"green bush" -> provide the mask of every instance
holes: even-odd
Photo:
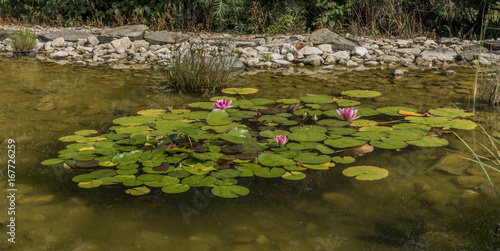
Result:
[[[11,41],[11,46],[14,50],[15,51],[27,51],[35,49],[37,37],[37,34],[27,29],[21,29],[16,33],[12,36],[10,37]]]
[[[267,28],[267,34],[272,36],[279,33],[285,33],[289,31],[291,26],[293,22],[293,19],[291,15],[286,15],[279,17],[277,22],[274,23]]]
[[[159,90],[175,90],[180,93],[187,92],[199,93],[209,95],[213,95],[222,89],[228,86],[228,80],[231,74],[236,59],[231,54],[229,47],[223,45],[217,46],[218,50],[207,50],[204,46],[191,45],[191,48],[183,50],[179,47],[174,51],[171,64],[169,68],[160,69],[159,73],[162,77],[162,81],[158,83]]]

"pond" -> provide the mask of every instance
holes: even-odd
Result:
[[[0,239],[0,247],[15,250],[326,250],[492,250],[500,247],[497,239],[492,235],[498,223],[498,201],[481,168],[462,158],[471,156],[463,144],[452,133],[440,136],[450,142],[449,146],[432,148],[408,147],[400,151],[378,149],[357,159],[355,165],[373,165],[388,169],[389,177],[376,181],[360,181],[344,176],[341,172],[351,164],[339,164],[329,170],[308,172],[305,179],[296,182],[283,179],[246,178],[241,182],[252,191],[248,195],[233,199],[214,197],[207,188],[192,189],[185,193],[175,195],[159,193],[141,196],[126,195],[123,188],[107,188],[81,189],[72,180],[75,171],[40,165],[43,160],[55,158],[66,145],[57,139],[86,128],[105,133],[116,118],[132,115],[141,110],[175,107],[209,99],[194,96],[158,95],[148,91],[158,78],[154,71],[138,70],[119,70],[51,64],[29,59],[0,59],[0,91],[2,146],[1,162],[3,166],[0,222],[4,233],[8,232],[11,221],[8,211],[15,211],[15,244],[8,243],[9,234]],[[458,75],[447,76],[444,70],[411,69],[401,78],[394,78],[394,69],[312,72],[308,69],[296,68],[295,75],[248,72],[232,80],[243,87],[252,87],[260,90],[252,98],[284,99],[316,94],[339,96],[342,91],[357,89],[380,91],[382,96],[364,100],[363,107],[406,106],[424,110],[442,107],[470,108],[474,70],[457,68]],[[15,140],[15,176],[16,208],[9,209],[6,166],[8,139]],[[499,130],[498,113],[481,107],[475,119],[489,130]],[[487,140],[478,129],[472,131],[458,130],[459,134],[481,154],[487,154],[478,143],[487,144]],[[500,174],[490,172],[494,181],[500,180]]]

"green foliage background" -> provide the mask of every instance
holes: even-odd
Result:
[[[490,36],[498,36],[500,25],[500,3],[495,0],[419,0],[415,1],[403,0],[315,0],[308,1],[292,0],[161,0],[0,0],[0,21],[65,26],[89,25],[100,26],[115,26],[127,24],[145,24],[154,29],[163,29],[193,31],[216,31],[250,33],[269,33],[304,32],[325,27],[361,34],[407,36],[426,33],[448,36],[478,36],[481,25],[481,17],[485,7],[485,14],[488,25],[491,29]]]

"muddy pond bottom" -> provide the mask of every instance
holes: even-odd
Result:
[[[194,188],[183,194],[167,195],[158,190],[143,196],[126,195],[123,187],[83,189],[70,179],[77,174],[71,170],[41,166],[43,160],[56,157],[66,145],[57,139],[83,129],[93,129],[105,134],[115,118],[134,115],[141,110],[174,107],[209,99],[191,95],[158,95],[148,90],[158,79],[155,71],[122,71],[98,68],[63,66],[24,59],[12,60],[0,59],[0,109],[2,152],[0,162],[7,166],[9,138],[15,141],[15,243],[11,243],[7,234],[0,238],[0,247],[12,250],[309,250],[492,250],[500,248],[500,243],[492,234],[499,221],[498,200],[482,169],[461,157],[470,157],[468,150],[452,133],[441,136],[450,142],[449,146],[431,148],[407,147],[400,151],[377,149],[359,158],[352,164],[339,164],[325,171],[308,170],[306,179],[298,181],[254,177],[240,178],[238,183],[250,189],[250,194],[234,199],[215,198],[208,188]],[[468,109],[471,99],[474,70],[458,68],[456,76],[446,76],[445,71],[410,70],[402,78],[395,78],[393,69],[382,70],[318,72],[298,68],[299,75],[287,76],[277,73],[245,73],[231,80],[238,86],[256,88],[260,91],[249,97],[276,99],[300,97],[309,94],[323,94],[339,96],[342,91],[356,89],[380,91],[383,95],[362,101],[363,108],[378,108],[386,106],[406,106],[424,110],[442,107]],[[342,170],[353,165],[373,165],[387,169],[390,176],[378,181],[360,181],[344,176]],[[3,232],[8,233],[10,223],[7,174],[5,168],[1,178],[0,220]],[[479,130],[457,130],[458,134],[481,154],[488,154],[478,143],[487,144],[487,140]],[[491,130],[499,130],[499,113],[482,107],[474,120]],[[493,182],[500,181],[500,174],[491,171]]]

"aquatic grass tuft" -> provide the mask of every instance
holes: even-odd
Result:
[[[10,37],[11,41],[11,46],[14,50],[15,51],[27,51],[35,49],[37,37],[36,33],[24,28],[25,29],[21,29],[16,33]]]
[[[482,78],[479,94],[479,100],[480,102],[489,104],[494,105],[500,105],[500,67],[498,67],[495,72],[491,72],[486,74],[486,76]]]
[[[500,141],[492,137],[482,126],[478,124],[479,126],[490,141],[492,145],[492,149],[489,148],[482,144],[481,145],[488,153],[492,155],[492,159],[480,156],[472,149],[468,143],[464,140],[455,132],[453,132],[457,138],[459,138],[464,144],[472,153],[475,159],[468,159],[471,161],[476,163],[480,165],[482,169],[494,190],[497,197],[500,202],[500,195],[487,170],[487,168],[495,171],[500,172],[500,152],[498,148],[497,144],[500,144]],[[486,161],[490,162],[491,164],[486,163]]]
[[[189,48],[184,48],[180,46],[174,51],[170,67],[158,70],[163,80],[158,83],[158,88],[162,90],[175,90],[180,93],[187,92],[204,94],[209,95],[213,95],[219,92],[224,88],[228,87],[228,81],[231,75],[233,66],[237,60],[233,57],[228,44],[220,44],[216,50],[210,50],[203,46],[197,45],[193,45]]]

